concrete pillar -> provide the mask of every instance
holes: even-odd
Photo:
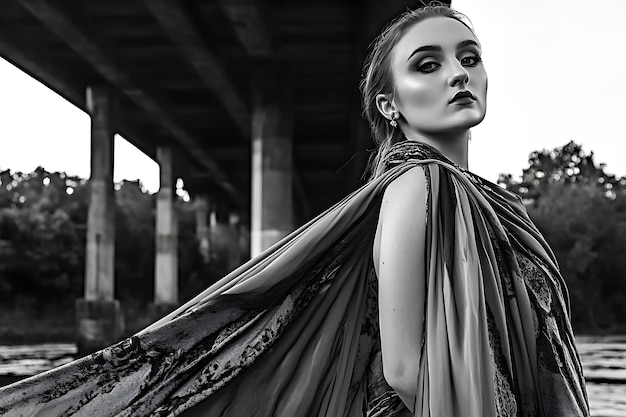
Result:
[[[205,263],[209,263],[211,254],[210,249],[211,242],[210,241],[210,230],[208,224],[209,202],[207,194],[198,194],[195,199],[196,230],[196,237],[199,243],[200,251],[201,254]]]
[[[115,102],[112,92],[103,86],[94,86],[87,89],[87,108],[91,117],[90,202],[88,211],[85,268],[85,298],[77,300],[76,306],[77,330],[77,343],[79,355],[87,354],[105,347],[120,340],[124,330],[124,322],[120,302],[114,299],[114,220],[115,206],[113,182],[114,137],[115,127]]]
[[[271,63],[262,63],[254,69],[255,78],[253,88],[252,147],[251,256],[254,257],[285,236],[293,230],[292,161],[293,118],[291,92],[285,75],[289,72]]]
[[[173,153],[170,147],[158,147],[157,152],[157,159],[160,169],[160,187],[157,194],[156,225],[155,293],[154,303],[152,307],[154,318],[159,318],[171,311],[178,306],[178,281],[177,272],[178,268],[177,255],[177,219],[174,204],[174,192],[175,186],[173,172]]]
[[[229,253],[228,270],[231,271],[235,269],[242,264],[242,255],[239,243],[240,234],[239,233],[239,227],[240,219],[238,213],[231,212],[229,215],[229,234],[231,238],[229,248]]]
[[[223,239],[219,229],[219,226],[217,220],[217,208],[214,203],[213,205],[209,205],[208,216],[208,227],[209,241],[211,246],[210,248],[211,252],[209,254],[212,259],[219,257],[220,250],[220,245],[223,245]]]
[[[209,215],[209,227],[210,229],[214,229],[217,225],[217,213],[216,208],[213,204],[213,206],[210,206]]]

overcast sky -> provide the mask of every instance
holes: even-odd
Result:
[[[481,125],[473,129],[470,150],[470,169],[493,182],[501,172],[520,175],[531,151],[561,146],[571,140],[581,143],[586,151],[594,151],[596,162],[606,162],[608,173],[626,175],[626,135],[622,126],[626,118],[626,54],[623,43],[626,39],[626,0],[605,0],[595,6],[588,0],[545,0],[541,3],[518,0],[453,0],[453,6],[469,17],[483,46],[483,56],[489,79],[487,116]],[[50,171],[64,171],[71,175],[89,176],[89,119],[87,115],[0,58],[0,168],[30,172],[40,165]],[[118,136],[116,143],[114,180],[139,178],[150,191],[158,190],[158,165]]]
[[[484,60],[489,79],[487,115],[482,124],[473,129],[470,152],[470,169],[494,181],[501,171],[519,175],[527,164],[529,152],[536,150],[561,146],[572,140],[583,145],[584,150],[594,152],[596,162],[606,162],[608,172],[621,176],[626,174],[626,134],[623,129],[626,118],[626,56],[624,45],[626,38],[626,0],[605,0],[596,3],[586,0],[546,0],[539,2],[516,0],[453,0],[453,6],[469,17],[482,44]]]

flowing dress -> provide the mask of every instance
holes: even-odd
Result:
[[[414,417],[456,416],[471,417],[589,416],[589,411],[581,365],[574,343],[567,290],[552,252],[529,218],[519,197],[455,165],[435,149],[420,142],[404,141],[394,145],[385,160],[386,171],[168,315],[132,337],[83,358],[0,389],[0,416],[95,416],[346,417],[391,417],[406,413],[406,408],[383,378],[378,321],[377,280],[373,267],[372,248],[384,187],[407,170],[420,166],[426,174],[427,198],[424,325]]]

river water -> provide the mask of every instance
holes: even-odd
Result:
[[[595,336],[577,336],[576,342],[583,366],[584,374],[587,381],[587,389],[592,417],[626,417],[626,335],[601,337]]]
[[[626,335],[618,336],[613,335],[604,337],[592,336],[577,336],[577,345],[583,365],[592,417],[626,417]],[[35,374],[71,361],[76,353],[76,347],[72,344],[39,344],[41,345],[0,346],[0,385],[7,384],[29,375]]]

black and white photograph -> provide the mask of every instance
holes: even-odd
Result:
[[[626,52],[626,1],[545,0],[541,2],[464,0],[3,0],[0,4],[0,417],[626,417]]]

